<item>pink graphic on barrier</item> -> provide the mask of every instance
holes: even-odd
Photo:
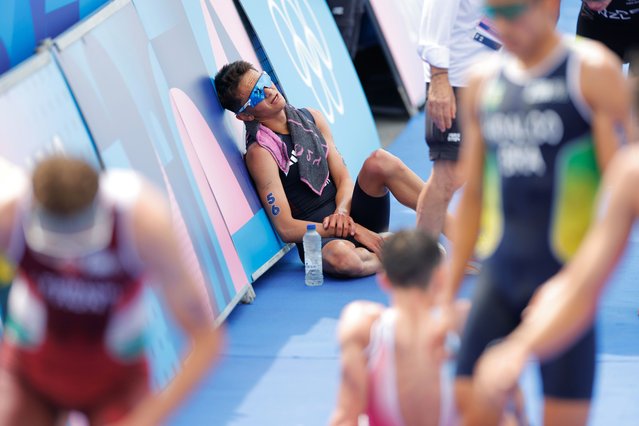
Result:
[[[251,43],[244,29],[243,25],[232,1],[222,0],[212,0],[210,3],[223,24],[227,33],[233,42],[235,47],[241,54],[243,59],[251,63],[260,71],[262,70],[258,59],[254,51]],[[201,0],[200,2],[209,40],[215,61],[219,69],[230,61],[225,51],[214,24],[206,6],[205,0]],[[227,118],[227,122],[232,129],[237,141],[243,141],[244,127],[242,123],[234,118],[229,119]],[[240,145],[238,148],[243,151],[245,147]]]
[[[172,217],[173,227],[178,240],[178,245],[187,269],[191,274],[197,286],[197,290],[201,298],[207,302],[209,319],[212,322],[214,318],[214,313],[210,303],[211,298],[207,290],[207,284],[199,264],[196,253],[191,240],[189,236],[188,231],[174,194],[172,187],[166,174],[163,168],[161,167],[163,177],[168,194]]]
[[[216,64],[220,64],[219,67],[229,62],[228,58],[225,52],[220,39],[217,33],[213,22],[210,16],[206,5],[205,0],[201,0],[200,2],[209,37],[209,39],[215,60]]]
[[[182,91],[174,88],[170,90],[170,96],[177,115],[180,119],[186,133],[183,138],[188,138],[193,146],[209,184],[214,193],[231,234],[235,233],[240,229],[252,218],[253,214],[249,204],[245,197],[241,197],[242,190],[215,137],[204,118],[189,97]]]
[[[235,6],[232,0],[209,0],[210,3],[237,50],[241,54],[243,59],[254,64],[259,68],[259,61],[254,51],[250,40],[244,29],[243,24],[238,14]],[[213,43],[213,39],[218,39],[218,44],[222,47],[214,27],[213,23],[206,10],[205,0],[201,0],[201,2],[211,42]],[[227,63],[218,61],[216,56],[216,63],[221,64]]]
[[[240,196],[241,189],[215,137],[197,108],[185,93],[173,87],[170,91],[171,104],[176,124],[179,131],[193,173],[201,195],[211,219],[235,288],[239,291],[247,284],[248,280],[232,240],[231,236],[252,218],[252,212],[245,198]]]
[[[391,56],[407,95],[413,108],[418,108],[424,103],[425,99],[423,64],[417,53],[421,12],[423,5],[423,0],[403,0],[399,2],[390,2],[386,0],[370,0],[370,4]]]

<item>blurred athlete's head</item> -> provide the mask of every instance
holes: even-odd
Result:
[[[265,71],[261,73],[251,64],[245,61],[237,61],[226,65],[218,72],[215,78],[215,88],[221,104],[224,108],[235,113],[238,119],[245,121],[259,120],[258,121],[266,120],[278,114],[284,109],[286,102],[269,76]]]
[[[32,199],[29,213],[25,225],[25,234],[30,247],[44,254],[57,257],[71,257],[84,255],[103,248],[111,241],[113,216],[101,202],[98,196],[99,188],[99,172],[82,159],[60,156],[51,156],[38,163],[32,174]]]
[[[399,231],[386,240],[383,247],[381,259],[383,270],[381,277],[382,282],[394,289],[411,289],[428,290],[441,264],[442,254],[436,240],[420,229]]]
[[[534,55],[544,39],[554,32],[557,14],[555,0],[485,0],[485,13],[493,21],[505,48],[516,56],[526,58]]]
[[[32,179],[34,199],[41,208],[52,214],[62,217],[70,217],[84,210],[92,204],[97,194],[99,183],[99,177],[97,171],[83,160],[61,156],[51,156],[38,163],[33,173]]]

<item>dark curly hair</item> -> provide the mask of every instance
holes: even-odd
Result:
[[[251,70],[257,70],[251,63],[241,60],[239,60],[223,66],[216,75],[214,81],[216,91],[222,107],[233,112],[237,112],[242,107],[242,102],[236,95],[238,86],[244,74]]]

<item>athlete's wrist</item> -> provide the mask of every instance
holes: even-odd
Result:
[[[355,232],[353,236],[355,239],[359,239],[357,238],[360,237],[364,236],[367,232],[371,232],[366,228],[356,223],[355,224]]]

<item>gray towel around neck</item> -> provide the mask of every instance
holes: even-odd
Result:
[[[285,109],[288,127],[298,160],[300,180],[308,185],[310,189],[319,196],[326,185],[329,176],[328,157],[328,146],[321,132],[315,123],[307,118],[296,108],[290,105],[286,105]],[[255,142],[270,152],[280,169],[286,174],[288,173],[288,157],[285,145],[278,135],[257,121],[246,122],[246,129],[247,147]]]

